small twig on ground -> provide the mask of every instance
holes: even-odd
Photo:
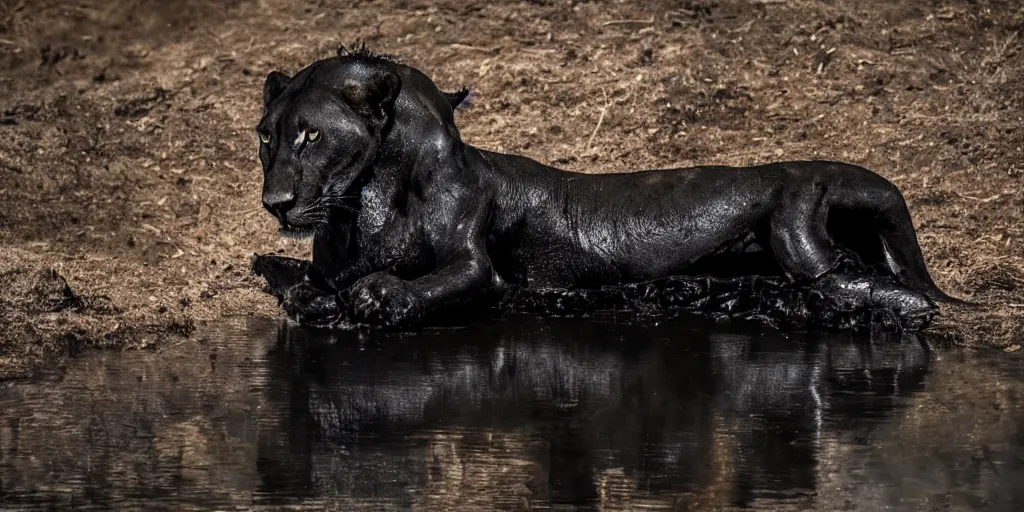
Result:
[[[488,48],[475,46],[459,43],[454,43],[449,45],[449,47],[456,50],[475,51],[486,53],[491,53],[495,52],[498,48]]]
[[[608,106],[606,106],[601,109],[600,115],[594,130],[588,140],[585,150],[588,152],[593,142],[596,137],[599,130],[602,124],[608,109]]]
[[[249,209],[227,212],[227,216],[231,217],[238,216],[242,216],[243,218],[247,218],[263,210],[261,207],[254,207]]]
[[[554,53],[559,50],[548,48],[522,48],[518,50],[523,53],[535,55],[546,55]]]
[[[984,198],[977,197],[972,195],[964,194],[957,192],[956,191],[956,195],[962,198],[982,203],[988,203],[998,199],[1002,197],[1002,194],[996,194],[992,196]]]
[[[598,120],[594,129],[589,138],[585,147],[585,152],[590,150],[591,146],[597,135],[602,125],[608,110],[613,103],[607,98],[607,94],[605,94],[605,106],[601,108],[600,114]]]
[[[653,15],[649,20],[623,19],[625,20],[613,20],[602,23],[602,26],[608,26],[626,24],[652,24],[656,21]]]
[[[207,27],[203,30],[210,35],[216,40],[218,44],[222,43],[222,38],[210,28]]]

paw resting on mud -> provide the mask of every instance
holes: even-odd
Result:
[[[282,298],[282,305],[289,317],[297,322],[307,325],[327,324],[337,318],[341,312],[335,293],[326,292],[315,287],[306,282],[300,282],[287,290]]]
[[[938,312],[938,308],[934,302],[923,294],[892,283],[879,283],[872,288],[871,299],[872,308],[891,312],[899,319],[903,329],[919,330],[927,326]]]
[[[423,300],[410,283],[386,273],[377,273],[362,278],[351,287],[349,296],[353,319],[358,322],[362,322],[391,327],[408,327],[415,326],[423,319],[425,308]]]
[[[924,328],[929,324],[938,310],[934,302],[921,293],[911,290],[887,278],[856,277],[835,273],[824,276],[816,283],[812,292],[812,308],[819,316],[836,318],[860,311],[869,312],[889,323],[904,329],[917,330]]]

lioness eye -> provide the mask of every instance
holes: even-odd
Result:
[[[307,132],[307,137],[309,142],[313,142],[317,140],[319,136],[319,131],[316,130],[312,130]]]
[[[270,135],[266,133],[260,131],[259,135],[260,139],[263,144],[268,144],[270,141]]]

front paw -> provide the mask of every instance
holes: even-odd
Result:
[[[339,315],[341,311],[335,294],[318,289],[307,282],[300,282],[287,290],[282,298],[282,307],[290,318],[301,324],[308,325],[328,324]]]
[[[422,321],[425,311],[424,301],[410,283],[386,273],[375,273],[361,279],[352,286],[350,292],[350,301],[353,317],[356,321],[392,327],[411,327]]]

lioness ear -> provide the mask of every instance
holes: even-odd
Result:
[[[279,97],[286,87],[291,78],[283,73],[276,71],[272,71],[266,78],[263,90],[263,102],[266,109],[273,101]]]
[[[394,105],[401,87],[401,78],[391,69],[382,66],[369,69],[365,75],[361,77],[348,78],[341,84],[339,91],[349,105],[359,113],[366,116],[376,124],[382,127],[393,113]]]
[[[473,104],[471,91],[467,88],[464,87],[454,93],[442,92],[442,94],[446,97],[453,111],[460,108],[467,109]]]

